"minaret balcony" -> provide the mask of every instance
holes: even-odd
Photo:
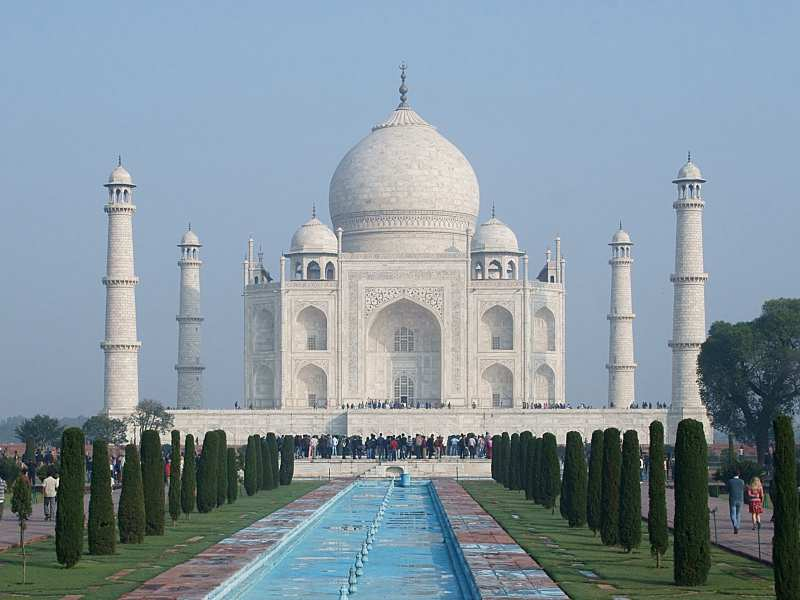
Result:
[[[103,277],[102,280],[103,285],[113,287],[133,287],[139,283],[139,278],[136,276],[130,278],[116,277],[112,278],[108,277]]]
[[[694,198],[696,199],[684,199],[676,200],[673,204],[673,208],[678,210],[683,209],[703,209],[705,205],[704,201],[701,199]]]
[[[631,313],[622,314],[620,313],[612,313],[607,315],[607,320],[618,320],[631,321],[635,319],[635,314]]]
[[[615,363],[612,364],[608,363],[604,366],[609,370],[620,371],[633,371],[637,368],[638,364],[636,363],[623,364]]]
[[[138,351],[142,344],[138,341],[132,342],[124,342],[120,343],[116,342],[104,341],[99,346],[104,350],[110,352],[129,352]]]
[[[680,351],[692,351],[699,350],[703,342],[689,342],[691,341],[676,342],[671,339],[668,343],[668,347]]]
[[[201,323],[204,321],[204,317],[198,316],[193,316],[177,315],[176,320],[180,323]]]
[[[106,204],[104,207],[104,211],[109,214],[114,213],[118,214],[123,213],[121,214],[127,213],[132,214],[136,211],[136,206],[132,204]]]
[[[694,273],[692,274],[671,274],[670,279],[671,283],[704,283],[708,278],[708,273]]]

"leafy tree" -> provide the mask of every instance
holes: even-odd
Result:
[[[60,476],[57,494],[57,505],[55,535],[56,554],[58,562],[70,568],[77,564],[83,551],[84,517],[85,464],[84,453],[84,435],[81,429],[73,427],[64,430],[61,441],[60,464]]]
[[[561,514],[568,522],[570,527],[579,527],[585,525],[586,521],[587,499],[587,467],[582,436],[578,431],[569,431],[566,437],[566,446],[560,503]]]
[[[21,470],[12,456],[0,456],[0,478],[7,482],[9,491],[19,475]]]
[[[131,424],[138,432],[142,432],[146,430],[154,430],[160,433],[164,433],[172,428],[174,423],[174,416],[167,412],[166,408],[160,403],[155,400],[144,399],[138,404],[134,413],[129,418]]]
[[[174,526],[181,512],[181,445],[180,432],[174,429],[171,433],[171,451],[168,504],[170,516]]]
[[[103,414],[98,414],[85,421],[82,427],[87,441],[92,442],[98,439],[104,440],[108,443],[114,445],[124,445],[127,441],[127,423],[123,420],[110,418]]]
[[[25,441],[25,450],[23,454],[23,462],[30,465],[34,460],[37,446],[32,438],[27,438]]]
[[[197,482],[197,508],[199,513],[207,513],[217,506],[217,481],[218,459],[218,437],[216,431],[210,431],[205,434],[203,442],[199,464]]]
[[[592,433],[589,467],[589,476],[587,490],[587,524],[596,536],[601,527],[602,501],[603,446],[604,434],[602,430],[596,430]]]
[[[184,458],[184,463],[181,484],[181,511],[188,516],[195,510],[196,504],[196,478],[197,470],[194,437],[188,433],[185,439]]]
[[[257,460],[256,455],[255,440],[253,435],[248,437],[245,458],[245,475],[244,482],[245,490],[248,496],[254,495],[257,491]]]
[[[516,490],[520,489],[520,437],[518,433],[513,433],[510,438],[510,456],[509,479],[507,486],[509,490]]]
[[[235,448],[227,448],[226,452],[227,458],[227,492],[226,497],[229,504],[234,503],[238,497],[238,479],[237,458]]]
[[[93,442],[91,483],[88,518],[88,543],[89,553],[93,555],[107,555],[114,554],[116,542],[116,527],[112,494],[111,472],[109,462],[108,444],[105,440],[97,438]]]
[[[266,438],[269,451],[269,456],[271,461],[272,485],[267,489],[276,489],[279,485],[279,463],[278,446],[276,436],[273,432],[267,434]]]
[[[698,358],[698,368],[701,396],[711,416],[715,428],[733,435],[741,441],[756,442],[760,464],[768,450],[770,429],[773,421],[779,414],[794,414],[800,401],[800,299],[776,299],[765,302],[760,316],[751,321],[732,324],[720,321],[713,324]]]
[[[702,423],[692,419],[684,419],[678,423],[675,448],[675,475],[674,560],[674,580],[677,585],[692,586],[705,584],[710,567],[710,541],[708,499],[707,448]]]
[[[274,489],[274,482],[276,474],[273,473],[272,468],[273,467],[271,453],[265,436],[261,441],[260,447],[261,451],[261,459],[262,471],[263,489],[268,490]]]
[[[499,482],[499,470],[498,466],[500,461],[500,452],[501,436],[497,434],[492,436],[492,446],[491,469],[491,477],[497,482]]]
[[[620,504],[619,543],[627,553],[640,546],[641,540],[641,498],[640,475],[640,449],[637,431],[628,429],[623,436],[621,477],[620,482]]]
[[[619,544],[619,516],[621,460],[620,439],[620,431],[615,428],[609,428],[604,431],[603,448],[603,466],[601,492],[601,514],[600,527],[601,539],[604,545],[613,546]]]
[[[560,464],[557,449],[557,442],[555,436],[551,433],[545,433],[542,437],[541,480],[541,503],[543,507],[551,509],[554,513],[557,498],[560,486]]]
[[[283,435],[281,451],[280,478],[279,476],[280,485],[289,485],[292,481],[294,470],[294,439],[292,435]]]
[[[796,470],[795,444],[791,418],[787,416],[778,416],[774,422],[775,447],[774,474],[771,491],[774,507],[773,559],[776,600],[792,600],[800,598],[800,518],[798,512],[798,498]]]
[[[34,417],[27,419],[15,428],[15,435],[21,442],[32,442],[34,452],[36,448],[43,448],[47,446],[56,446],[62,437],[63,428],[59,424],[57,419],[45,415],[37,414]],[[33,455],[27,457],[28,460],[33,460]]]
[[[22,584],[27,583],[26,579],[27,571],[27,556],[24,539],[24,533],[27,527],[27,521],[30,517],[32,513],[32,495],[30,482],[26,476],[19,474],[13,485],[11,508],[12,512],[17,515],[20,538],[20,546],[23,558],[23,573]]]
[[[649,449],[650,463],[648,487],[648,531],[651,553],[656,559],[656,566],[659,567],[668,547],[668,532],[666,498],[666,475],[664,467],[665,456],[664,445],[664,431],[663,424],[659,421],[653,421],[649,428],[649,438],[650,442]]]
[[[125,462],[123,468],[122,488],[117,511],[117,523],[120,535],[120,543],[140,544],[144,541],[145,521],[144,495],[142,487],[142,476],[138,448],[133,444],[127,444],[125,451]]]
[[[534,467],[536,463],[536,446],[538,438],[532,436],[527,445],[527,452],[526,469],[527,471],[526,478],[525,496],[527,501],[533,501],[535,498],[535,493],[534,489],[535,483],[535,476]]]
[[[221,429],[217,431],[218,458],[217,469],[217,494],[216,498],[217,506],[221,506],[225,504],[227,499],[228,479],[227,472],[227,441],[225,431]]]
[[[161,451],[160,437],[156,430],[145,430],[141,437],[141,462],[146,524],[145,529],[145,535],[164,535],[164,509],[165,505],[164,490],[164,466]]]

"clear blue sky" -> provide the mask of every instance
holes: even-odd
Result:
[[[567,391],[570,402],[605,403],[609,289],[608,242],[620,218],[635,240],[634,295],[638,398],[664,402],[670,395],[671,272],[674,246],[673,178],[689,149],[706,177],[705,243],[708,321],[752,319],[766,297],[800,297],[797,190],[800,89],[797,3],[643,2],[570,3],[405,2],[233,3],[8,3],[0,16],[0,197],[3,203],[0,224],[0,415],[42,411],[61,416],[96,413],[102,406],[104,290],[100,281],[104,271],[106,224],[103,184],[120,152],[137,185],[136,245],[141,394],[172,405],[175,399],[177,242],[189,220],[204,243],[203,300],[207,399],[210,407],[230,407],[241,395],[242,363],[241,261],[250,232],[262,243],[271,270],[314,201],[326,221],[329,178],[343,154],[397,104],[398,62],[408,61],[411,105],[463,150],[480,177],[483,218],[495,202],[499,217],[511,224],[537,267],[551,238],[560,233],[567,258]]]

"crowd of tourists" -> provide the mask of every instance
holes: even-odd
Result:
[[[432,434],[426,435],[419,433],[415,434],[385,435],[381,432],[363,437],[359,435],[348,436],[330,435],[296,435],[294,441],[296,459],[313,458],[329,459],[337,457],[354,460],[361,459],[374,459],[391,461],[411,459],[440,459],[446,456],[467,459],[491,459],[492,440],[488,432],[483,434],[454,434],[446,436]]]

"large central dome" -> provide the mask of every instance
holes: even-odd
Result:
[[[330,186],[329,209],[334,228],[343,228],[343,250],[354,252],[408,252],[412,253],[443,252],[453,244],[453,234],[465,235],[467,228],[474,230],[479,208],[479,188],[476,176],[469,162],[457,148],[408,106],[404,100],[386,121],[376,126],[344,156],[333,175]]]

